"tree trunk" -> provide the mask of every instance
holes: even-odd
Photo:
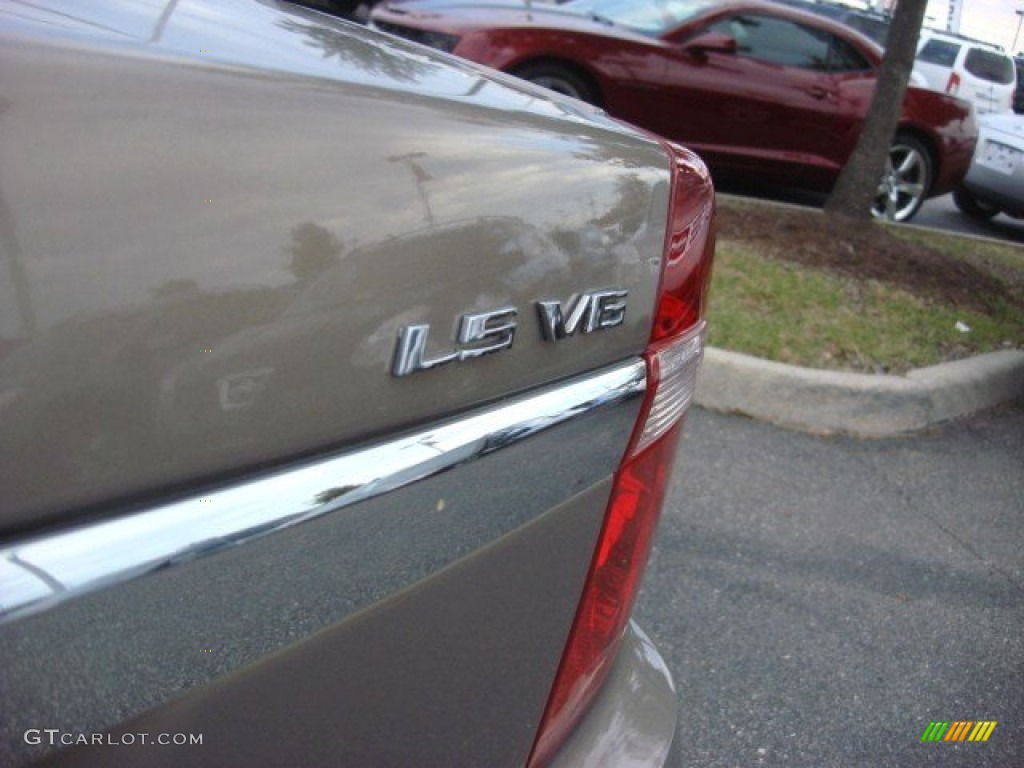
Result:
[[[889,149],[895,134],[907,85],[913,66],[917,44],[928,0],[899,0],[888,36],[888,43],[878,75],[874,94],[855,149],[842,171],[825,206],[826,213],[862,220],[869,219],[872,205],[879,192],[879,184],[886,170]]]

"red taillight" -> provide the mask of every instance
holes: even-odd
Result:
[[[958,93],[961,81],[960,77],[956,72],[952,72],[949,77],[946,88],[946,92],[951,95],[956,96]]]
[[[668,145],[674,152],[675,167],[670,215],[670,229],[667,237],[657,306],[651,338],[655,342],[676,336],[695,326],[703,316],[711,271],[714,245],[714,208],[709,177],[695,156],[673,145]]]
[[[704,345],[704,308],[714,246],[714,210],[710,182],[703,165],[691,152],[667,144],[674,160],[670,222],[650,343],[644,355],[647,363],[647,390],[637,425],[615,478],[599,539],[563,656],[528,765],[533,768],[546,764],[569,734],[600,687],[616,655],[642,577],[669,480],[683,418],[691,400]]]

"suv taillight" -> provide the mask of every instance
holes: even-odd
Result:
[[[691,152],[665,142],[673,160],[670,224],[665,246],[657,304],[650,341],[644,355],[647,365],[647,390],[636,428],[615,477],[603,525],[582,595],[528,765],[532,768],[546,765],[569,734],[601,686],[616,655],[645,568],[653,535],[669,482],[681,425],[693,395],[704,344],[704,310],[715,241],[713,190],[705,167]]]
[[[947,93],[954,96],[958,95],[961,79],[959,75],[955,72],[951,72],[947,83],[946,90]]]

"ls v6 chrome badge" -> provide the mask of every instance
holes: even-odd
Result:
[[[511,348],[517,328],[518,311],[515,307],[508,306],[485,312],[465,313],[459,316],[454,349],[429,357],[426,350],[430,329],[428,324],[403,326],[400,331],[394,353],[391,372],[396,378],[431,369],[453,362],[460,362]],[[577,333],[587,334],[623,325],[625,318],[627,291],[620,289],[607,289],[575,295],[569,302],[568,310],[564,312],[560,301],[536,301],[535,305],[542,339],[554,343],[573,336]]]

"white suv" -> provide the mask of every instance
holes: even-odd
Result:
[[[960,36],[927,29],[922,29],[914,70],[926,79],[928,88],[958,96],[972,103],[977,114],[1011,111],[1016,84],[1016,70],[1012,58],[999,47]]]

